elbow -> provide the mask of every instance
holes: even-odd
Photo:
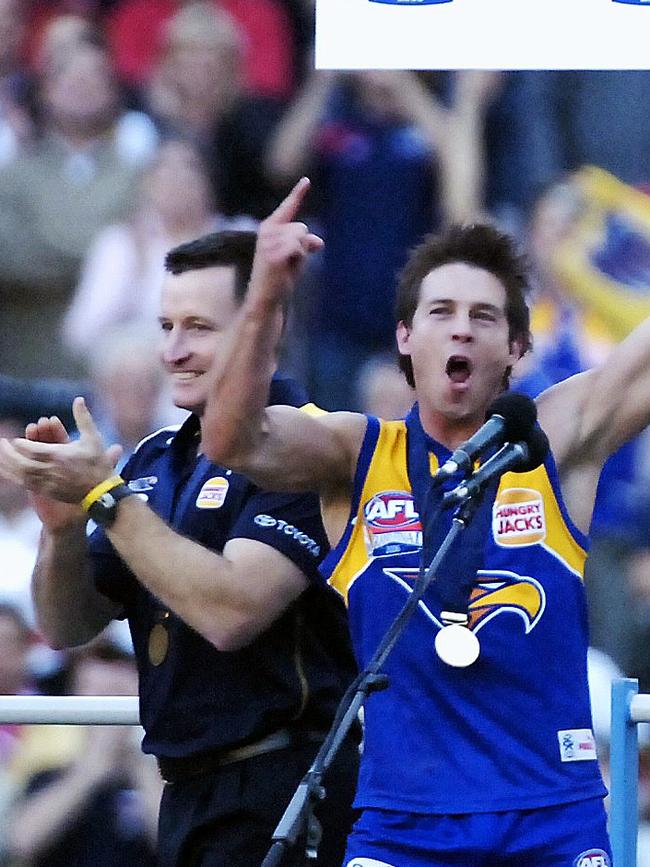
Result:
[[[263,627],[251,618],[243,616],[230,619],[228,623],[221,622],[215,629],[214,623],[210,628],[201,631],[203,635],[218,651],[225,653],[231,653],[241,650],[253,642],[262,631]]]
[[[66,623],[56,623],[41,617],[37,614],[37,629],[44,642],[53,650],[60,651],[85,644],[94,638],[97,633],[85,630],[81,630],[75,625],[73,616],[71,616],[70,621]]]

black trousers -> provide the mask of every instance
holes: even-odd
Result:
[[[205,774],[165,785],[160,810],[158,851],[160,867],[259,867],[271,845],[271,836],[287,805],[318,751],[318,745],[306,744],[272,752],[228,765]],[[318,851],[317,867],[340,867],[344,856],[346,840],[354,819],[351,805],[355,792],[358,768],[358,750],[355,744],[346,742],[323,780],[328,796],[315,810],[323,829],[323,836]],[[303,841],[283,862],[282,867],[303,867],[305,846]]]

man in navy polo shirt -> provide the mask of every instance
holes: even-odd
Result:
[[[44,530],[32,584],[40,629],[54,648],[81,644],[92,638],[114,617],[128,617],[139,670],[141,720],[146,732],[142,748],[157,757],[166,785],[161,806],[159,844],[161,864],[209,867],[253,867],[261,862],[283,809],[311,762],[354,670],[344,615],[334,594],[313,580],[327,547],[316,496],[264,492],[227,468],[210,463],[201,451],[201,418],[207,391],[207,373],[224,353],[228,330],[246,293],[255,242],[255,233],[220,233],[173,249],[167,258],[168,276],[161,301],[162,359],[171,380],[175,404],[192,412],[183,426],[159,430],[141,443],[118,477],[113,470],[119,447],[105,448],[82,397],[72,407],[81,438],[72,443],[56,416],[28,426],[25,439],[0,442],[0,470],[33,491]],[[317,864],[338,867],[343,857],[356,778],[357,747],[350,739],[325,781],[329,796],[317,812],[324,831]],[[275,376],[269,402],[302,405],[306,402],[294,382]],[[85,531],[88,515],[99,525],[88,540]],[[285,863],[302,863],[297,853]]]

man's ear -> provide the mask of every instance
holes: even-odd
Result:
[[[521,339],[515,339],[509,342],[509,350],[511,359],[510,368],[523,356],[523,345]]]
[[[396,341],[398,350],[401,355],[410,355],[408,344],[410,336],[410,328],[402,319],[397,323],[396,330]]]

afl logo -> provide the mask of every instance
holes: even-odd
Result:
[[[202,487],[196,501],[196,507],[200,509],[216,509],[221,508],[225,500],[229,487],[229,481],[224,477],[214,477],[207,480]]]
[[[364,516],[367,525],[377,531],[389,532],[397,530],[422,530],[419,515],[415,509],[414,501],[411,494],[403,491],[385,491],[376,495],[365,505]]]
[[[411,494],[405,491],[385,491],[377,494],[364,505],[364,521],[365,539],[368,552],[371,556],[402,553],[418,550],[422,543],[422,525]]]
[[[509,488],[499,492],[493,507],[493,533],[496,543],[503,547],[534,545],[543,541],[546,536],[546,525],[543,496],[537,490],[523,488]]]
[[[611,867],[611,861],[608,854],[603,849],[594,849],[581,853],[574,862],[575,867]]]

